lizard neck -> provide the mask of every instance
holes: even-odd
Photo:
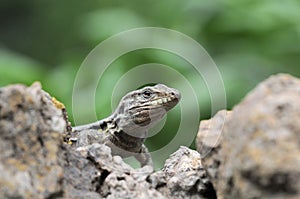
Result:
[[[124,124],[119,122],[122,121],[123,114],[121,112],[115,111],[112,115],[105,119],[104,119],[109,125],[108,132],[109,130],[110,135],[109,139],[114,145],[119,147],[127,151],[138,153],[139,153],[141,149],[145,139],[147,135],[147,129],[133,128],[128,128],[127,129],[128,125],[124,126]],[[129,124],[132,121],[128,120]],[[130,126],[133,127],[133,125]]]
[[[140,152],[142,146],[144,142],[145,138],[135,137],[128,134],[123,131],[115,131],[109,138],[110,140],[114,145],[119,147],[125,150],[132,152],[136,152],[136,153]]]

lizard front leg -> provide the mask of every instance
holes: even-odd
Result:
[[[141,167],[147,166],[147,165],[152,167],[153,169],[154,167],[154,165],[150,154],[147,148],[143,143],[140,151],[140,152],[134,156],[140,163],[141,165]]]

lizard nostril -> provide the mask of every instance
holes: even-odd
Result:
[[[175,98],[179,100],[181,98],[181,94],[177,91],[178,92],[174,91],[171,91],[170,94],[173,98]]]

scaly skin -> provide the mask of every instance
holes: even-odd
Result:
[[[103,143],[110,146],[114,155],[119,155],[122,157],[134,156],[141,164],[141,166],[149,165],[153,167],[152,159],[144,143],[148,130],[160,121],[170,109],[172,109],[179,101],[181,97],[178,90],[168,87],[162,84],[157,84],[159,85],[145,87],[141,89],[130,92],[123,97],[115,111],[108,117],[102,120],[89,124],[73,127],[73,134],[76,136],[69,138],[69,143],[76,146],[77,148],[94,143]]]

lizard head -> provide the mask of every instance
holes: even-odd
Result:
[[[158,123],[166,114],[169,110],[173,108],[179,101],[181,97],[180,92],[174,88],[170,88],[162,84],[158,84],[154,86],[148,86],[141,89],[130,92],[124,96],[120,102],[118,107],[115,112],[116,123],[120,129],[128,133],[137,133],[141,130],[146,130],[151,127]]]

